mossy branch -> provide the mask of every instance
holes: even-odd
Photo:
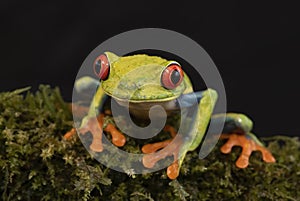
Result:
[[[125,174],[108,169],[92,158],[76,135],[69,141],[64,140],[62,136],[71,128],[73,124],[69,107],[62,99],[58,88],[53,89],[42,84],[36,93],[29,92],[29,88],[0,93],[0,191],[2,200],[151,200],[283,200],[300,200],[300,144],[299,139],[285,136],[276,136],[263,139],[277,160],[273,165],[262,162],[260,153],[255,153],[251,156],[249,168],[239,169],[234,165],[241,148],[234,148],[233,153],[228,155],[221,154],[219,149],[223,142],[219,142],[212,153],[206,158],[201,161],[198,157],[198,150],[188,153],[181,169],[181,173],[177,180],[172,181],[167,178],[164,170],[150,174],[129,176]],[[123,149],[137,154],[139,150],[138,142],[129,138],[127,144]]]

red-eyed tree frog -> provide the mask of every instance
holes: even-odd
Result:
[[[154,166],[156,162],[168,156],[174,156],[174,161],[167,169],[167,174],[170,179],[174,179],[178,177],[180,168],[187,152],[195,150],[199,145],[203,139],[209,123],[216,122],[222,118],[226,120],[221,138],[229,139],[221,148],[221,152],[226,153],[230,153],[233,146],[242,146],[242,151],[236,162],[236,166],[240,168],[244,168],[248,166],[250,154],[254,151],[261,151],[264,162],[275,162],[274,157],[251,132],[252,126],[252,122],[246,115],[237,113],[217,114],[213,114],[213,110],[217,99],[217,92],[210,88],[200,92],[194,92],[193,87],[189,78],[179,63],[175,61],[170,61],[160,57],[141,54],[120,57],[110,52],[106,52],[95,59],[94,66],[94,71],[101,81],[93,98],[87,116],[82,120],[79,133],[84,134],[88,132],[92,134],[93,140],[89,148],[96,152],[103,152],[102,137],[103,133],[102,128],[104,114],[99,112],[102,105],[108,95],[122,105],[122,100],[128,100],[130,113],[143,119],[147,114],[148,110],[144,109],[158,104],[164,108],[169,115],[171,110],[178,110],[178,104],[176,104],[176,99],[180,98],[189,100],[189,94],[195,93],[198,99],[197,105],[198,110],[194,118],[194,123],[189,133],[182,133],[182,137],[176,141],[176,149],[171,152],[163,148],[168,146],[172,140],[171,138],[162,142],[158,142],[144,145],[141,150],[145,155],[142,162],[145,167],[150,168]],[[121,148],[126,142],[125,136],[114,126],[110,124],[104,130],[112,135],[112,143]],[[85,83],[92,82],[90,77],[83,77],[74,84],[77,89],[84,88]],[[169,131],[172,137],[175,137],[176,132],[172,125],[168,125],[164,128]],[[157,150],[165,150],[161,152]]]

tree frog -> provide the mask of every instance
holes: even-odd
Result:
[[[181,138],[174,143],[175,150],[165,149],[176,135],[174,127],[168,125],[164,128],[171,133],[171,138],[162,142],[158,142],[144,145],[141,150],[145,155],[142,162],[145,167],[150,168],[154,166],[156,162],[168,156],[174,156],[174,161],[167,169],[167,174],[170,179],[174,179],[178,177],[180,168],[187,152],[195,150],[201,142],[209,124],[225,118],[225,123],[221,137],[228,140],[221,148],[221,152],[226,153],[230,153],[233,146],[242,146],[242,151],[236,162],[236,166],[240,168],[244,168],[248,166],[250,154],[254,151],[261,151],[263,160],[270,163],[275,161],[273,156],[251,132],[252,126],[252,122],[246,115],[237,113],[217,114],[213,114],[214,106],[217,100],[217,92],[209,88],[200,92],[194,92],[193,87],[189,78],[178,62],[167,60],[158,56],[152,56],[144,54],[139,54],[120,57],[111,52],[106,52],[96,58],[93,65],[95,74],[101,79],[100,83],[90,105],[88,114],[82,121],[79,131],[82,135],[88,132],[92,133],[93,139],[89,149],[98,152],[103,152],[102,139],[102,127],[104,114],[99,114],[100,109],[106,97],[109,96],[114,99],[122,106],[124,98],[129,101],[129,109],[131,114],[139,118],[143,118],[148,115],[149,108],[158,104],[164,108],[170,116],[172,110],[179,110],[175,99],[187,97],[188,101],[189,94],[193,93],[197,94],[199,101],[197,104],[198,110],[194,118],[194,122],[190,133],[183,133]],[[111,125],[103,129],[112,135],[112,143],[121,148],[127,142],[125,137],[115,126]],[[84,87],[86,83],[92,82],[90,77],[84,77],[75,82],[75,88],[79,89]]]

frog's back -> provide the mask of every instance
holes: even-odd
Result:
[[[116,61],[113,63],[113,67],[117,74],[123,74],[124,69],[126,69],[126,72],[133,70],[142,66],[156,65],[161,66],[165,66],[169,61],[163,58],[156,56],[151,56],[144,54],[139,54],[137,55],[121,57]]]
[[[128,72],[142,66],[146,67],[151,65],[166,66],[170,63],[173,62],[158,56],[152,56],[144,54],[139,54],[137,55],[121,57],[114,63],[115,72],[118,74],[123,74],[123,72],[126,68],[127,73]],[[184,75],[184,83],[186,87],[183,93],[185,94],[188,93],[193,92],[193,90],[191,82],[189,78],[185,72]]]

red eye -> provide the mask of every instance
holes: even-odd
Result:
[[[180,66],[176,64],[171,64],[163,71],[161,79],[162,85],[163,86],[168,89],[173,89],[180,85],[183,79],[183,75],[184,75],[182,70]]]
[[[105,80],[107,77],[108,76],[110,67],[108,59],[106,55],[102,54],[103,55],[98,56],[95,61],[93,66],[95,74],[102,80]]]

